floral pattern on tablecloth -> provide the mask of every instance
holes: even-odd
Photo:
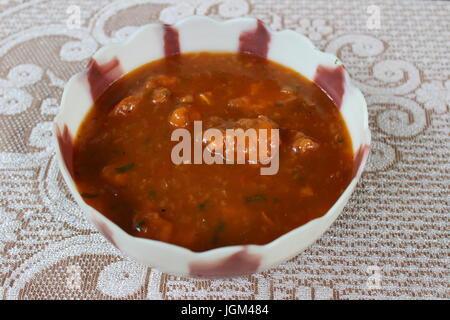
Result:
[[[130,1],[82,0],[68,2],[55,0],[0,0],[0,297],[4,299],[209,299],[347,299],[450,298],[449,263],[450,223],[449,219],[450,143],[450,2],[436,1],[285,0],[281,1],[231,0],[134,0]],[[283,264],[261,273],[233,279],[205,280],[171,276],[141,265],[122,255],[88,223],[70,195],[59,173],[51,140],[52,119],[58,111],[62,91],[67,80],[85,67],[90,56],[103,45],[124,39],[140,25],[153,22],[171,23],[194,14],[221,19],[248,16],[260,18],[274,30],[290,29],[307,35],[319,49],[335,54],[346,66],[354,82],[366,94],[373,144],[368,166],[354,194],[339,218],[324,235],[303,253]],[[368,23],[368,19],[377,18],[377,11],[380,25]]]

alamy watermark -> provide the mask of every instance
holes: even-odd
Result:
[[[381,11],[379,6],[375,5],[371,5],[367,7],[367,12],[369,15],[368,19],[367,17],[366,25],[369,30],[377,30],[381,28]]]
[[[373,265],[367,267],[366,271],[369,275],[369,276],[366,283],[368,289],[381,289],[381,283],[382,277],[381,272],[381,268],[375,265]]]
[[[81,288],[82,279],[81,274],[82,270],[80,266],[78,265],[69,265],[66,270],[67,274],[66,283],[67,288],[71,290],[80,290]]]
[[[256,129],[250,128],[245,130],[241,128],[221,130],[214,128],[209,128],[203,132],[202,125],[202,121],[194,121],[193,139],[190,131],[184,128],[179,128],[173,131],[171,137],[171,141],[179,141],[172,150],[171,155],[172,162],[177,165],[184,164],[252,164],[261,166],[260,171],[260,175],[275,175],[279,169],[279,129]]]
[[[71,5],[67,7],[66,12],[69,15],[65,22],[68,29],[80,29],[82,24],[81,15],[81,9],[79,6],[75,5]]]

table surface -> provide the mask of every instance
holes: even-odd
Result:
[[[87,0],[69,2],[78,6],[69,8],[65,0],[0,0],[0,296],[4,299],[106,299],[115,298],[138,299],[224,299],[347,299],[450,298],[449,264],[450,223],[449,219],[450,143],[450,1],[330,1],[326,0],[294,1],[217,0],[203,1],[136,0],[128,1]],[[341,215],[326,233],[307,250],[289,261],[265,272],[245,277],[222,280],[201,280],[171,276],[139,264],[123,256],[88,223],[70,195],[59,173],[51,140],[52,119],[57,112],[64,85],[70,76],[84,68],[90,56],[104,44],[124,38],[138,26],[152,22],[171,22],[193,14],[206,15],[221,19],[245,16],[259,17],[274,30],[291,29],[309,36],[318,48],[337,55],[344,63],[354,82],[363,92],[367,100],[373,144],[368,166],[352,197]],[[80,28],[68,29],[78,22]]]

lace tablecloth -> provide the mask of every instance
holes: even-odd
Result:
[[[231,0],[187,1],[153,0],[112,1],[102,0],[65,1],[53,0],[0,0],[0,295],[3,299],[82,298],[182,299],[187,298],[275,299],[450,298],[449,259],[450,228],[449,213],[450,149],[450,1],[373,1],[285,0],[281,1]],[[307,250],[293,259],[263,273],[227,280],[203,280],[175,277],[141,265],[125,257],[92,228],[68,193],[59,173],[51,140],[51,123],[57,111],[64,85],[71,75],[83,69],[91,55],[104,44],[124,38],[139,25],[157,21],[169,23],[192,14],[206,15],[221,19],[245,16],[259,17],[274,30],[292,29],[309,36],[318,48],[335,54],[343,61],[357,86],[361,88],[368,102],[373,144],[368,166],[352,198],[339,218],[325,234]]]

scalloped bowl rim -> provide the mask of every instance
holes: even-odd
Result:
[[[349,184],[330,209],[322,216],[311,220],[304,224],[278,237],[265,245],[248,244],[228,246],[221,247],[198,252],[176,245],[160,241],[132,236],[100,212],[85,202],[78,191],[75,186],[76,193],[71,192],[78,204],[82,203],[89,207],[108,221],[115,230],[113,231],[121,233],[126,238],[170,251],[174,254],[187,254],[192,258],[200,258],[200,261],[206,257],[214,258],[215,256],[224,257],[230,254],[238,251],[244,247],[248,247],[252,253],[261,254],[265,251],[277,246],[284,242],[295,234],[299,234],[312,227],[323,220],[335,215],[330,224],[335,220],[342,210],[337,208],[345,205],[359,180],[366,163],[367,157],[361,162],[359,173]],[[152,23],[140,27],[136,30],[124,41],[111,43],[100,48],[92,57],[99,60],[109,52],[128,46],[138,39],[140,34],[151,28],[161,27],[162,23]],[[363,122],[365,144],[370,146],[371,140],[371,136],[368,121],[368,117],[367,104],[360,90],[353,85],[347,71],[344,69],[346,83],[352,90],[352,94],[358,95],[362,104],[360,107],[363,113],[364,123]],[[189,23],[196,20],[205,20],[222,26],[245,22],[253,22],[257,19],[251,18],[239,18],[221,21],[202,16],[193,16],[184,18],[173,24],[174,27],[181,28],[185,23]],[[282,34],[289,34],[296,37],[317,54],[329,56],[333,59],[338,59],[335,55],[320,51],[314,46],[310,39],[292,30],[273,31],[265,25],[272,38]],[[72,76],[65,85],[62,97],[60,110],[54,119],[54,123],[57,123],[60,119],[68,98],[68,93],[72,90],[75,82],[86,76],[87,72],[87,67],[84,70]],[[76,186],[64,164],[56,136],[54,131],[53,138],[56,149],[57,159],[64,178],[67,184],[72,184]],[[316,236],[312,237],[303,249],[299,249],[295,255],[307,248],[323,234],[329,227],[329,225]],[[271,266],[275,265],[292,257],[284,257],[278,261],[270,262]],[[155,60],[151,60],[146,63],[148,63]]]

